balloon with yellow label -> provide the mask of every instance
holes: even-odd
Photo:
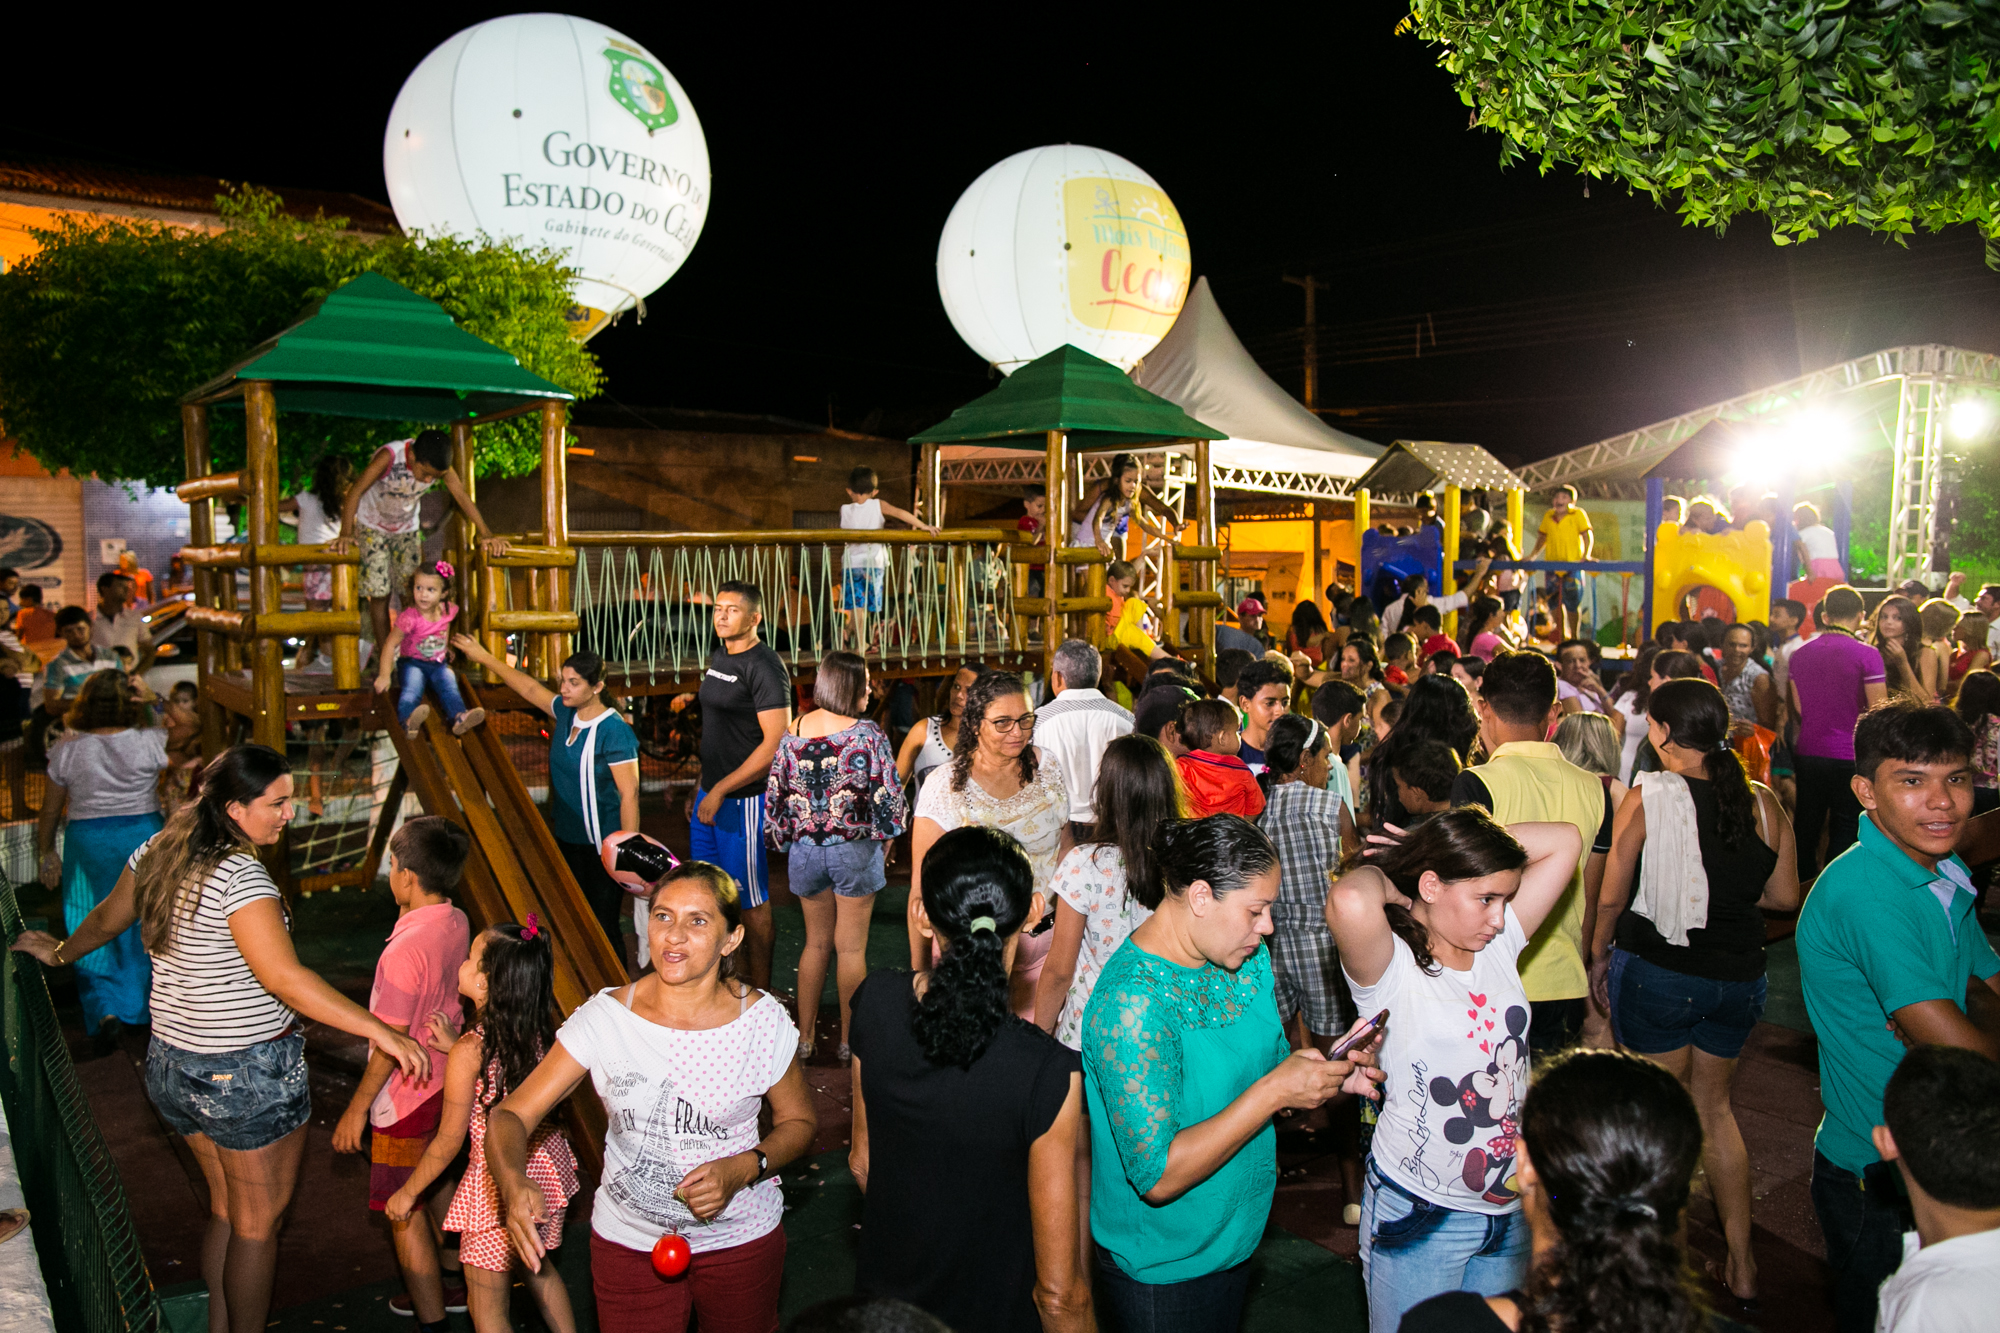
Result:
[[[972,349],[1004,373],[1068,343],[1128,370],[1160,341],[1176,320],[1191,283],[1191,256],[1184,224],[1166,192],[1142,169],[1113,152],[1067,143],[1026,150],[991,166],[963,193],[945,223],[937,259],[940,295],[956,330]]]

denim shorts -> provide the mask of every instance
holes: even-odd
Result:
[[[1748,981],[1715,981],[1662,968],[1622,949],[1613,949],[1608,981],[1614,1035],[1620,1044],[1637,1053],[1657,1056],[1692,1045],[1718,1059],[1736,1059],[1765,1008],[1768,981],[1763,975]]]
[[[789,857],[789,884],[794,895],[801,898],[814,896],[831,886],[837,896],[855,898],[876,894],[886,886],[885,844],[878,840],[866,839],[819,846],[800,842],[791,847]]]
[[[220,1148],[247,1151],[270,1146],[307,1123],[311,1110],[303,1032],[295,1032],[234,1051],[214,1053],[189,1052],[153,1037],[144,1070],[148,1096],[170,1128],[181,1135],[205,1135]]]

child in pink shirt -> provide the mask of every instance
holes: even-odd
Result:
[[[484,708],[467,709],[447,659],[451,624],[458,612],[456,604],[444,602],[445,580],[454,573],[448,562],[439,561],[432,571],[420,572],[413,578],[412,605],[404,607],[379,654],[381,664],[375,686],[376,693],[387,692],[394,671],[398,686],[396,705],[397,717],[412,738],[418,736],[430,710],[423,698],[426,688],[436,695],[450,720],[453,735],[461,735],[484,721]]]
[[[417,1037],[429,1033],[433,1014],[444,1013],[455,1022],[459,1015],[458,972],[469,952],[469,919],[448,897],[459,882],[470,844],[467,833],[447,819],[427,816],[407,820],[389,841],[388,879],[400,913],[376,968],[368,1009],[386,1024]],[[335,1131],[332,1144],[337,1152],[359,1152],[364,1128],[372,1125],[369,1205],[380,1212],[405,1184],[438,1130],[444,1106],[445,1062],[434,1056],[428,1081],[414,1083],[380,1050],[372,1050],[361,1080]],[[446,1308],[465,1308],[464,1277],[456,1271],[445,1272],[441,1284],[437,1222],[444,1218],[448,1189],[414,1212],[390,1223],[394,1245],[419,1322],[443,1320]]]

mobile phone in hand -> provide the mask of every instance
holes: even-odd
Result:
[[[1389,1010],[1384,1009],[1365,1024],[1334,1045],[1326,1056],[1327,1060],[1338,1060],[1358,1047],[1365,1046],[1377,1036],[1389,1017]]]

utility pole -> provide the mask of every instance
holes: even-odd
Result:
[[[1303,288],[1305,300],[1305,322],[1303,332],[1304,369],[1302,402],[1308,411],[1316,411],[1318,358],[1316,310],[1316,290],[1327,288],[1329,284],[1309,275],[1302,277],[1283,275],[1283,282]]]

